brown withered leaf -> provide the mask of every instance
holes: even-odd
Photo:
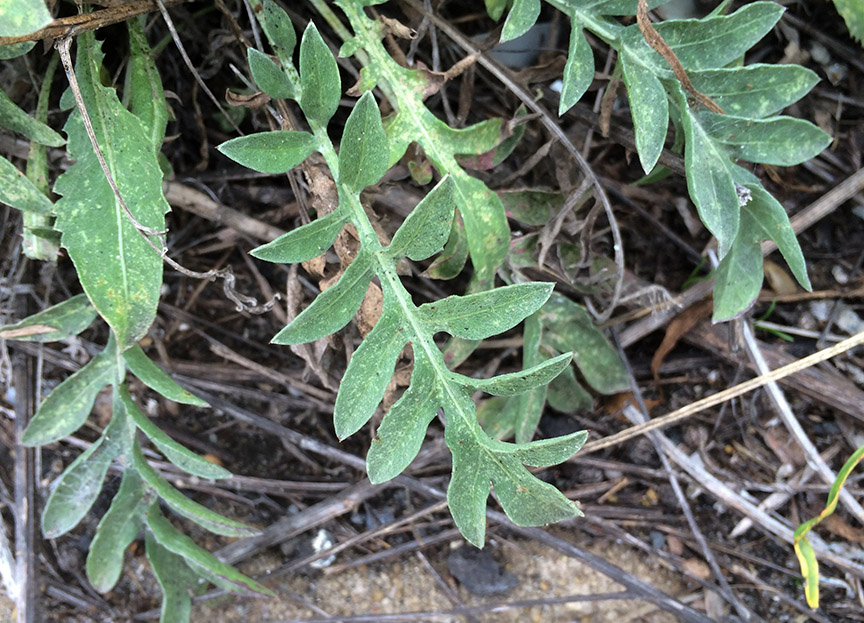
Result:
[[[0,338],[5,339],[18,339],[23,337],[27,337],[35,335],[40,335],[53,332],[57,330],[56,328],[45,325],[38,324],[14,329],[9,329],[4,331],[0,331]]]
[[[700,321],[711,314],[713,306],[713,300],[707,299],[685,310],[671,321],[660,345],[653,356],[650,368],[657,388],[662,393],[659,376],[659,370],[665,358],[674,348],[680,339]]]
[[[821,527],[823,527],[835,535],[846,541],[859,544],[864,543],[864,529],[852,526],[841,517],[837,515],[830,515],[821,521]]]
[[[779,295],[790,295],[799,291],[797,284],[787,271],[775,262],[766,259],[763,263],[764,275],[767,282],[773,292]]]
[[[226,88],[225,99],[230,106],[237,107],[245,107],[253,109],[258,109],[269,103],[271,98],[266,94],[262,92],[258,92],[251,94],[242,94],[236,93]]]
[[[403,24],[397,20],[381,15],[378,19],[384,26],[384,31],[398,38],[413,40],[417,37],[417,31]]]
[[[369,285],[368,289],[355,318],[359,332],[364,337],[372,330],[382,314],[383,294],[380,286],[373,282]]]

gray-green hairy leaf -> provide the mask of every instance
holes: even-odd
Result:
[[[116,585],[121,573],[126,548],[134,540],[143,524],[147,505],[145,496],[146,490],[140,477],[134,469],[126,469],[123,474],[120,488],[114,497],[110,507],[100,521],[89,549],[86,561],[86,573],[91,584],[99,593],[106,593]]]
[[[516,38],[522,35],[530,28],[534,25],[539,15],[541,6],[540,0],[514,0],[513,5],[504,24],[500,39],[502,43]]]
[[[161,476],[149,465],[144,457],[140,447],[136,440],[132,453],[132,464],[144,480],[174,511],[195,522],[209,531],[226,536],[251,536],[258,533],[258,531],[242,523],[223,516],[186,497]]]
[[[694,88],[712,98],[727,114],[741,117],[760,118],[775,114],[807,94],[819,80],[818,75],[809,69],[796,65],[779,65],[756,64],[745,67],[725,68],[694,71],[688,73]]]
[[[296,45],[296,37],[292,22],[286,12],[272,0],[252,0],[252,5],[256,12],[256,16],[277,56],[284,67],[290,65],[293,52]]]
[[[580,100],[594,79],[594,56],[585,36],[581,25],[577,20],[572,19],[571,34],[567,60],[563,73],[563,85],[561,91],[558,114],[562,115]]]
[[[653,169],[663,149],[668,125],[668,100],[666,92],[658,79],[648,67],[643,66],[638,57],[625,50],[621,58],[624,80],[627,87],[632,117],[635,129],[637,151],[644,171],[648,173]]]
[[[221,144],[218,149],[221,153],[242,165],[262,173],[279,174],[289,171],[304,161],[317,148],[317,142],[310,133],[299,131],[273,131],[257,133],[235,138]]]
[[[191,451],[172,439],[146,416],[132,399],[126,386],[119,387],[120,396],[128,414],[135,425],[139,429],[151,440],[169,461],[184,471],[199,477],[213,479],[229,478],[233,474],[220,466],[210,462]]]
[[[58,178],[54,190],[63,197],[55,204],[57,230],[62,231],[62,244],[68,250],[84,290],[97,310],[113,329],[121,349],[130,346],[147,332],[155,317],[162,284],[162,258],[147,242],[129,219],[106,178],[94,152],[79,112],[74,111],[64,127],[69,137],[68,152],[74,164]],[[169,207],[162,193],[162,174],[155,149],[142,149],[141,145],[152,145],[153,137],[142,121],[121,104],[114,89],[102,86],[100,74],[102,54],[92,32],[79,35],[76,72],[84,104],[93,122],[93,130],[113,177],[126,204],[138,223],[159,231],[164,230],[164,216]]]
[[[452,178],[448,175],[439,182],[420,202],[408,216],[397,231],[387,249],[388,254],[394,258],[406,257],[415,261],[424,260],[443,249],[451,232],[454,214],[454,203],[453,198],[454,184]]]
[[[507,330],[537,310],[548,298],[552,291],[552,284],[538,282],[536,283],[516,284],[465,296],[451,296],[436,302],[422,305],[418,310],[429,330],[435,332],[444,331],[453,336],[471,340],[484,339]]]
[[[263,594],[273,596],[272,592],[261,584],[247,577],[232,567],[220,561],[214,556],[194,543],[189,537],[177,531],[159,510],[158,503],[154,502],[150,507],[147,514],[147,524],[157,542],[170,552],[182,558],[195,562],[232,583],[237,590],[249,590]]]
[[[370,446],[367,456],[367,470],[370,481],[377,484],[390,480],[400,474],[415,458],[421,447],[426,435],[426,430],[438,411],[440,402],[436,381],[433,370],[425,357],[418,356],[415,361],[410,385],[402,396],[385,415]]]
[[[47,444],[72,434],[83,425],[92,409],[97,394],[107,385],[113,382],[117,369],[117,362],[114,342],[110,341],[103,352],[93,357],[87,364],[56,387],[42,403],[22,436],[22,444],[33,447]]]
[[[0,37],[11,37],[27,35],[35,32],[50,23],[52,19],[43,0],[6,0],[0,4]]]
[[[337,210],[295,229],[264,245],[258,247],[250,252],[252,256],[265,261],[281,263],[298,263],[306,261],[325,253],[332,245],[336,237],[347,219],[346,215],[343,210]]]
[[[136,344],[123,353],[123,358],[130,371],[148,387],[173,401],[200,407],[207,407],[207,403],[189,392],[178,384],[146,355],[141,347]]]
[[[46,125],[32,118],[11,101],[4,92],[0,89],[0,126],[22,135],[31,140],[44,145],[55,147],[62,146],[65,142],[62,136]]]
[[[12,164],[4,158],[0,156],[0,201],[22,211],[43,215],[50,215],[53,211],[53,204],[46,196],[35,187],[33,183]]]
[[[247,58],[253,78],[258,88],[273,99],[296,99],[296,92],[293,84],[282,70],[270,57],[250,46],[247,50]]]
[[[189,623],[191,612],[191,604],[190,587],[195,585],[196,579],[193,573],[185,563],[182,557],[174,554],[166,548],[161,546],[154,536],[148,532],[146,536],[146,555],[162,591],[160,623]]]
[[[480,390],[496,396],[513,396],[546,385],[563,371],[569,364],[572,357],[571,353],[566,353],[518,372],[501,375],[488,379],[475,379],[452,373],[452,377],[456,382],[473,390]]]
[[[8,339],[21,341],[48,342],[61,340],[77,335],[91,325],[97,314],[85,294],[79,294],[16,323],[0,327],[0,339]]]
[[[384,303],[385,312],[352,356],[341,382],[334,409],[334,424],[337,437],[342,440],[359,430],[371,417],[383,397],[394,371],[397,358],[410,337],[404,329],[399,314],[391,313],[395,302],[391,302],[389,294]]]
[[[732,158],[754,162],[784,166],[796,165],[817,155],[831,143],[831,136],[810,122],[789,117],[777,117],[758,120],[706,112],[701,115],[701,124],[705,131],[711,138],[725,146]]]
[[[309,121],[325,127],[336,111],[342,94],[340,77],[335,59],[315,26],[314,22],[310,22],[303,35],[300,47],[299,67],[302,90],[300,97],[300,106]]]
[[[697,118],[689,109],[684,109],[681,116],[686,139],[685,146],[685,168],[689,193],[699,213],[701,219],[708,229],[718,239],[718,250],[721,258],[727,253],[739,230],[739,200],[730,171],[731,161],[723,148],[715,143]]]
[[[159,153],[164,139],[168,118],[167,105],[161,80],[145,35],[144,24],[145,16],[126,21],[129,29],[130,55],[124,91],[124,97],[131,112],[140,119],[149,138],[154,152]]]
[[[273,338],[271,343],[289,345],[310,342],[323,338],[343,328],[355,315],[366,293],[372,274],[372,259],[368,253],[361,252],[348,267],[337,283],[317,296],[311,304]]]
[[[42,513],[42,530],[46,538],[55,538],[67,532],[76,526],[91,508],[101,490],[103,481],[112,461],[125,449],[131,440],[132,430],[122,410],[115,409],[114,416],[101,437],[87,450],[75,459],[58,479]]]
[[[357,193],[364,188],[378,182],[389,167],[389,149],[386,135],[382,127],[380,113],[371,92],[366,92],[355,105],[347,121],[340,145],[339,160],[339,182]]]
[[[714,274],[714,292],[715,302],[712,320],[718,322],[738,317],[749,309],[759,294],[763,279],[761,246],[759,242],[760,237],[758,227],[748,212],[742,211],[740,228],[737,236],[729,251],[719,264]]]
[[[560,295],[553,295],[540,312],[545,329],[544,334],[544,341],[560,352],[572,352],[574,361],[589,385],[598,392],[608,395],[628,390],[629,382],[624,365],[615,349],[596,326],[585,308]]]

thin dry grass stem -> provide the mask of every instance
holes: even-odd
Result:
[[[663,451],[659,432],[653,431],[648,435],[660,459],[676,498],[680,507],[683,512],[690,530],[719,586],[719,592],[727,602],[731,604],[742,620],[747,622],[756,621],[764,623],[763,619],[748,609],[733,591],[721,569],[700,528],[685,494],[667,456]],[[614,331],[613,335],[618,352],[624,364],[631,390],[638,403],[643,415],[648,412],[628,359]],[[644,418],[637,421],[631,420],[634,425],[642,422]],[[630,413],[625,410],[625,416]]]
[[[834,357],[864,343],[864,330],[846,340],[777,369],[749,380],[727,389],[694,402],[670,413],[624,430],[617,434],[587,443],[581,451],[581,455],[589,454],[600,450],[618,445],[630,439],[681,421],[714,406],[775,381],[779,380]]]
[[[769,380],[766,384],[768,392],[777,412],[789,433],[803,450],[809,465],[829,484],[834,482],[837,476],[823,459],[792,411],[784,395],[775,380]],[[755,363],[758,371],[764,375],[769,372],[767,364],[756,342],[752,329],[748,323],[739,321],[745,347],[751,360]],[[847,490],[840,490],[840,500],[846,509],[850,511],[860,522],[864,523],[864,510],[855,498]]]

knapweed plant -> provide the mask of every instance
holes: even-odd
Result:
[[[349,324],[372,287],[382,293],[375,323],[350,358],[335,400],[334,429],[341,440],[367,425],[382,401],[400,356],[414,361],[409,386],[383,416],[367,454],[368,478],[379,484],[403,472],[419,452],[430,424],[440,413],[453,464],[447,497],[454,522],[468,541],[482,547],[489,488],[511,520],[520,525],[541,525],[580,515],[575,504],[527,468],[560,464],[580,449],[588,433],[531,441],[546,403],[565,411],[592,403],[583,382],[599,393],[614,393],[628,386],[624,366],[585,308],[553,290],[553,283],[529,282],[519,269],[534,250],[522,242],[513,245],[503,199],[466,170],[472,158],[493,167],[512,151],[525,128],[507,132],[498,118],[456,130],[440,119],[424,103],[443,83],[427,69],[399,64],[382,42],[400,29],[370,12],[371,0],[335,1],[341,15],[321,0],[309,2],[343,42],[339,55],[362,65],[358,82],[346,89],[334,56],[314,20],[300,29],[274,0],[250,0],[269,49],[247,48],[249,69],[256,88],[291,111],[297,127],[241,136],[218,146],[222,155],[267,175],[286,173],[313,157],[334,185],[338,200],[307,223],[251,252],[265,262],[301,263],[323,255],[346,228],[360,242],[338,279],[272,338],[275,345],[298,345],[327,337]],[[112,463],[122,466],[122,484],[95,532],[85,566],[94,589],[108,592],[120,578],[126,546],[144,534],[147,555],[164,592],[163,621],[188,620],[190,591],[206,580],[224,589],[268,593],[265,587],[218,560],[175,527],[164,512],[171,511],[217,534],[234,537],[254,534],[253,528],[218,514],[180,493],[149,464],[141,447],[147,442],[181,470],[205,480],[231,477],[231,473],[179,445],[151,421],[129,393],[130,375],[171,401],[206,406],[153,363],[139,344],[156,318],[166,250],[162,246],[167,211],[160,154],[169,116],[162,85],[140,18],[128,20],[129,56],[121,88],[103,85],[102,45],[91,31],[76,36],[74,69],[65,42],[58,45],[72,85],[60,101],[69,112],[62,135],[45,124],[56,58],[49,65],[34,116],[27,115],[0,92],[0,124],[32,141],[25,175],[7,159],[0,159],[0,200],[24,212],[24,251],[33,258],[52,259],[60,245],[73,261],[83,293],[0,331],[0,338],[48,342],[75,336],[100,316],[111,329],[105,349],[49,393],[20,441],[29,447],[54,443],[77,431],[87,419],[98,393],[108,386],[113,394],[113,416],[98,439],[72,462],[52,486],[42,514],[43,535],[54,539],[73,529],[91,509]],[[812,71],[793,65],[743,65],[743,55],[777,23],[784,9],[773,2],[753,2],[731,14],[650,24],[645,3],[633,0],[548,0],[573,26],[558,111],[563,114],[583,97],[594,77],[595,64],[585,31],[615,50],[633,121],[638,159],[646,173],[655,172],[671,123],[675,137],[668,147],[684,155],[688,190],[706,227],[716,238],[720,264],[715,274],[715,321],[745,312],[757,295],[762,279],[761,240],[774,239],[801,285],[810,288],[803,258],[784,209],[761,185],[746,163],[793,165],[815,156],[830,138],[813,124],[777,114],[807,93],[817,81]],[[408,166],[428,190],[389,240],[371,223],[362,198],[410,149],[421,150],[428,162]],[[524,322],[523,371],[475,379],[455,370],[479,342]],[[417,304],[403,280],[404,264],[433,259],[428,275],[455,278],[470,260],[472,270],[466,294]],[[23,38],[52,21],[40,0],[14,0],[0,11],[0,35]],[[518,38],[536,22],[541,0],[485,0],[491,18],[505,18],[501,40]],[[46,148],[65,145],[71,164],[49,189]],[[473,397],[478,391],[497,397],[485,402],[493,416],[484,430]],[[344,97],[357,98],[342,128],[333,118]],[[0,49],[6,58],[27,53],[33,44],[16,42]]]

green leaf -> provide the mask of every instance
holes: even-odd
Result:
[[[751,193],[751,200],[743,207],[742,212],[747,212],[752,218],[761,235],[761,240],[773,240],[786,261],[799,284],[809,292],[812,288],[807,274],[806,263],[794,231],[784,208],[773,196],[760,186],[756,185],[746,185]]]
[[[33,183],[12,164],[4,158],[0,157],[0,201],[22,211],[36,214],[49,215],[53,212],[54,207],[51,201],[35,187]]]
[[[628,97],[635,130],[636,146],[643,169],[647,174],[653,169],[663,149],[668,127],[668,98],[665,90],[650,68],[643,65],[638,57],[625,48],[621,56],[624,81],[627,87]]]
[[[724,145],[732,158],[753,162],[784,166],[789,166],[799,164],[816,156],[831,143],[831,136],[815,125],[804,120],[787,117],[776,117],[768,119],[752,119],[705,112],[700,115],[700,123],[706,133],[714,140]]]
[[[820,598],[819,593],[819,580],[818,561],[809,540],[805,537],[795,542],[794,547],[805,583],[805,596],[808,604],[811,608],[815,609],[819,607]]]
[[[190,588],[196,584],[196,578],[181,556],[177,556],[158,543],[155,537],[148,532],[146,536],[146,555],[162,591],[160,623],[189,623],[191,614],[191,603]]]
[[[334,408],[334,424],[337,437],[343,440],[361,428],[370,419],[381,400],[392,377],[397,359],[410,336],[402,324],[402,319],[398,313],[389,313],[396,302],[389,300],[390,296],[388,289],[385,294],[384,307],[385,311],[374,327],[353,354],[341,381]]]
[[[454,205],[453,198],[454,184],[452,178],[448,174],[418,203],[397,231],[387,249],[388,255],[395,259],[407,256],[410,260],[419,261],[426,259],[444,248],[451,231],[454,215]]]
[[[340,145],[338,182],[353,191],[358,192],[365,188],[378,182],[388,170],[389,146],[381,121],[380,113],[371,92],[367,91],[355,105],[346,123]]]
[[[99,593],[107,593],[117,584],[123,566],[125,550],[138,534],[143,523],[147,505],[146,490],[140,477],[134,469],[126,469],[123,474],[120,488],[114,497],[110,507],[100,521],[90,546],[86,561],[86,573],[91,584]]]
[[[563,84],[560,97],[558,114],[562,115],[580,100],[593,81],[595,68],[593,52],[584,34],[581,24],[575,19],[571,19],[572,25],[568,54],[563,73]]]
[[[271,591],[261,584],[247,577],[232,567],[220,561],[214,556],[194,543],[189,537],[177,531],[159,510],[158,503],[154,502],[150,507],[147,514],[147,524],[158,543],[170,552],[204,567],[233,584],[238,591],[248,589],[266,595],[275,596]]]
[[[422,305],[418,310],[420,317],[424,320],[428,330],[433,332],[444,331],[453,336],[471,340],[484,339],[507,330],[537,310],[549,298],[554,284],[537,282],[512,285],[465,296],[451,296],[435,302]]]
[[[299,103],[308,120],[325,128],[337,109],[342,92],[340,76],[335,58],[322,38],[314,23],[310,21],[301,39],[299,64],[302,89]]]
[[[296,37],[292,22],[286,12],[273,0],[253,0],[252,4],[257,18],[263,29],[276,55],[284,67],[291,65],[293,52],[296,45]]]
[[[410,384],[402,396],[385,415],[370,446],[367,456],[367,470],[370,481],[375,484],[390,480],[404,471],[417,455],[425,438],[427,428],[438,412],[440,401],[433,369],[425,357],[416,356]]]
[[[8,60],[20,57],[32,50],[36,43],[32,41],[26,41],[18,43],[0,46],[0,60]]]
[[[191,474],[202,478],[215,479],[229,478],[233,475],[227,470],[201,457],[175,441],[157,426],[144,414],[133,400],[127,388],[124,383],[119,389],[121,399],[129,415],[134,423],[157,447],[169,461],[184,471]]]
[[[689,109],[682,110],[681,118],[686,138],[685,149],[685,168],[689,193],[705,226],[718,239],[718,251],[721,258],[727,253],[739,229],[739,200],[730,171],[731,162],[729,158],[707,133],[700,121]]]
[[[176,402],[201,407],[208,407],[207,403],[189,392],[178,384],[146,355],[141,347],[136,344],[123,353],[125,362],[131,372],[148,387],[162,395]]]
[[[347,219],[345,211],[337,210],[291,231],[264,245],[258,247],[250,252],[252,256],[265,261],[281,263],[300,263],[321,255],[330,248]]]
[[[615,349],[596,326],[586,309],[567,298],[559,295],[553,295],[540,311],[545,328],[543,341],[560,352],[572,352],[574,361],[588,383],[595,390],[604,394],[612,394],[627,390],[629,386],[629,380],[623,362]]]
[[[589,432],[583,430],[559,437],[518,444],[504,444],[509,447],[507,451],[517,457],[526,465],[540,467],[545,467],[559,464],[567,460],[575,454],[583,447]]]
[[[503,207],[499,198],[483,182],[460,171],[453,174],[456,185],[455,200],[463,219],[471,260],[475,271],[472,280],[472,292],[493,287],[497,268],[503,264],[508,252],[510,233]]]
[[[496,396],[484,400],[477,409],[477,416],[478,422],[485,433],[493,439],[503,439],[513,436],[515,429],[515,422],[518,418],[518,403],[520,398],[533,392],[528,392],[519,396],[504,397]]]
[[[516,38],[524,34],[534,25],[539,15],[541,6],[540,0],[514,0],[513,5],[504,24],[500,39],[502,43]]]
[[[42,0],[4,0],[0,5],[0,37],[14,37],[28,35],[48,25],[52,20],[51,16]]]
[[[124,91],[124,96],[132,113],[140,119],[149,138],[150,145],[157,155],[160,151],[165,135],[168,118],[168,111],[161,79],[153,59],[153,55],[146,38],[144,29],[145,15],[128,21],[130,54]]]
[[[749,211],[741,210],[741,225],[737,236],[728,253],[721,261],[714,274],[714,301],[713,322],[720,322],[738,317],[751,306],[758,296],[763,280],[763,261],[761,249],[759,228]]]
[[[746,67],[724,68],[687,72],[695,89],[713,99],[727,114],[741,117],[762,118],[776,113],[795,102],[808,93],[819,80],[818,75],[814,72],[798,65],[782,65],[754,64]]]
[[[261,173],[280,174],[289,171],[304,161],[317,147],[317,140],[309,132],[295,131],[268,131],[234,138],[218,146],[219,151],[236,162]]]
[[[852,38],[856,40],[860,43],[864,42],[864,6],[855,0],[833,0],[835,7],[844,20]]]
[[[531,390],[511,400],[505,408],[505,412],[513,418],[516,441],[522,443],[530,441],[536,430],[545,405],[547,389],[544,385]],[[523,368],[527,369],[541,364],[549,358],[541,348],[543,337],[543,329],[541,313],[539,311],[526,318],[524,325],[523,338]],[[570,367],[565,367],[565,373]]]
[[[467,237],[464,230],[464,223],[457,213],[453,221],[449,237],[441,255],[434,261],[427,270],[427,274],[434,279],[451,279],[460,274],[467,260],[469,251]]]
[[[573,413],[590,410],[593,405],[593,398],[577,381],[574,370],[570,367],[566,369],[550,383],[547,389],[547,401],[549,406],[563,413]]]
[[[56,182],[54,190],[63,196],[55,205],[57,229],[62,232],[62,242],[71,257],[84,290],[97,310],[113,329],[122,350],[145,335],[155,318],[162,282],[162,259],[131,222],[107,181],[86,132],[79,111],[74,111],[64,127],[69,137],[69,158],[75,162]],[[154,149],[142,149],[141,145],[152,145],[152,136],[141,120],[122,106],[114,89],[102,86],[100,76],[102,54],[92,32],[79,35],[76,71],[83,100],[92,120],[94,132],[113,177],[131,213],[141,225],[160,231],[164,229],[164,214],[170,209],[162,192],[162,173]]]
[[[136,439],[133,447],[132,456],[132,464],[147,484],[176,512],[193,521],[209,531],[226,536],[250,536],[258,534],[257,530],[246,525],[223,516],[195,502],[183,495],[149,465],[144,457],[140,447]]]
[[[565,196],[559,191],[553,191],[536,188],[519,190],[499,190],[497,193],[506,211],[508,217],[528,225],[543,226],[563,208]],[[514,253],[511,245],[510,254]]]
[[[311,342],[329,335],[343,328],[353,317],[359,308],[367,290],[372,274],[372,261],[371,254],[361,251],[345,271],[337,283],[317,296],[312,303],[272,339],[271,343],[289,345]]]
[[[503,13],[508,4],[508,0],[484,0],[485,6],[488,14],[491,19],[498,21]]]
[[[115,404],[115,410],[111,421],[101,437],[89,448],[72,462],[56,481],[42,514],[42,531],[46,538],[55,538],[69,531],[79,523],[91,508],[102,488],[102,484],[112,461],[121,454],[131,441],[133,430],[121,408]]]
[[[24,433],[21,440],[23,445],[33,447],[47,444],[72,434],[83,425],[92,409],[96,397],[103,387],[113,382],[117,373],[116,345],[111,339],[103,352],[93,357],[88,363],[57,386],[42,403]]]
[[[491,483],[502,506],[510,519],[519,526],[542,525],[582,514],[575,506],[553,486],[537,479],[523,466],[521,456],[514,450],[519,447],[489,439],[482,430],[472,431],[467,421],[450,415],[462,409],[473,409],[470,398],[465,396],[460,399],[461,405],[457,403],[445,407],[447,422],[445,429],[445,440],[453,455],[452,475],[447,494],[448,503],[456,525],[467,540],[479,547],[484,543],[486,502]],[[530,459],[549,458],[553,452],[543,454],[542,449],[538,456],[527,454]]]
[[[546,385],[563,371],[569,364],[572,357],[571,353],[565,353],[529,368],[517,372],[501,375],[488,379],[475,379],[451,372],[451,378],[456,382],[473,390],[480,390],[492,395],[501,396],[513,396]]]
[[[296,94],[293,84],[277,64],[268,56],[254,48],[249,47],[247,51],[247,58],[255,84],[265,93],[273,99],[296,99]]]
[[[65,142],[59,134],[46,125],[32,118],[11,101],[4,92],[0,89],[0,126],[20,134],[33,141],[47,146],[56,147],[62,146]],[[2,8],[0,8],[0,24],[2,24]]]
[[[79,294],[16,323],[0,327],[0,339],[9,339],[21,341],[48,342],[61,340],[77,335],[91,325],[97,314],[84,294]]]
[[[731,15],[711,17],[699,20],[669,20],[655,25],[656,30],[672,48],[681,63],[688,71],[723,67],[739,58],[769,32],[781,18],[784,8],[775,2],[752,2],[745,5]],[[635,29],[639,36],[638,26],[634,25],[629,29]]]

